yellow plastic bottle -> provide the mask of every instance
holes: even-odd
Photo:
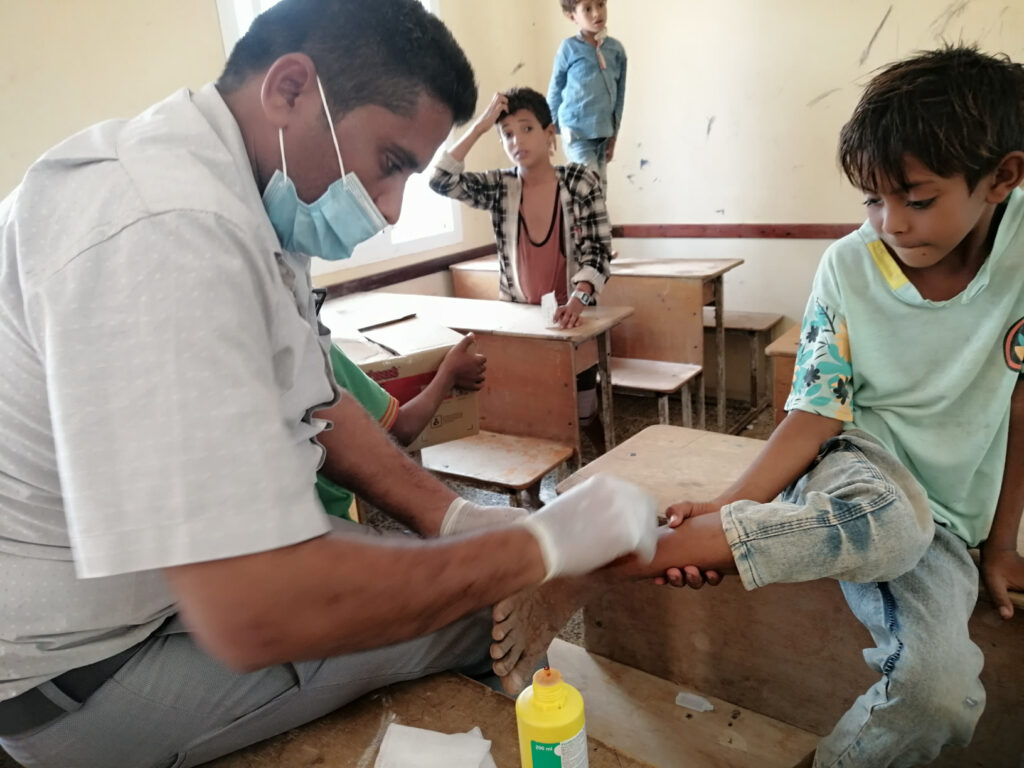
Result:
[[[558,670],[547,667],[534,673],[533,684],[521,692],[516,701],[516,709],[522,768],[588,768],[588,748],[585,728],[583,699],[578,690],[563,681]]]

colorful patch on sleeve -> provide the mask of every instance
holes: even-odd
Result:
[[[1004,351],[1006,364],[1013,371],[1021,375],[1024,364],[1024,318],[1021,318],[1010,328],[1005,337],[1004,344]]]
[[[801,331],[801,339],[797,355],[791,393],[786,405],[787,410],[800,409],[842,421],[852,421],[853,377],[848,331],[845,318],[815,299],[814,309],[805,316]]]

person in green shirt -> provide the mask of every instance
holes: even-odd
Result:
[[[446,354],[436,374],[421,392],[405,403],[401,403],[350,360],[335,344],[330,351],[332,369],[338,385],[354,396],[367,412],[403,446],[408,445],[421,434],[442,402],[454,388],[470,391],[479,390],[483,384],[486,365],[485,355],[471,351],[474,335],[468,334]],[[316,491],[326,512],[332,516],[349,519],[353,496],[352,492],[338,484],[321,471],[317,474]]]

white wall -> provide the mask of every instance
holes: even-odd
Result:
[[[944,40],[966,40],[1024,61],[1024,4],[1018,0],[739,0],[610,0],[610,32],[622,41],[629,56],[629,84],[617,159],[609,166],[609,207],[614,223],[774,223],[857,222],[863,217],[859,196],[844,182],[835,166],[836,137],[872,70],[885,63]],[[33,158],[71,132],[102,118],[132,115],[181,86],[196,87],[216,77],[224,61],[214,0],[0,0],[0,92],[5,113],[0,125],[0,196],[12,188]],[[554,0],[440,0],[440,12],[476,68],[482,108],[495,90],[523,84],[545,91],[558,42],[575,31]],[[623,254],[742,257],[747,263],[726,278],[726,303],[731,307],[780,312],[795,320],[800,315],[823,241],[700,240],[680,241],[620,241],[615,245]],[[493,239],[487,214],[464,209],[464,242],[441,253],[484,244]],[[483,140],[468,158],[471,169],[503,166],[508,163],[496,138]],[[451,289],[445,274],[415,281],[414,290],[442,293]],[[423,258],[421,254],[384,264],[389,267]],[[352,276],[378,270],[372,266],[353,269]]]
[[[0,102],[4,113],[0,123],[0,199],[18,184],[27,167],[42,153],[71,134],[103,119],[132,116],[181,87],[198,87],[218,76],[225,58],[214,0],[0,0]]]
[[[1004,51],[1017,60],[1024,60],[1024,3],[1004,0],[903,0],[899,4],[888,0],[645,0],[631,3],[609,0],[609,32],[622,41],[629,57],[627,98],[616,158],[609,168],[609,210],[614,223],[854,223],[864,218],[860,197],[838,172],[835,157],[838,133],[872,72],[881,65],[948,40],[978,42],[984,51]],[[545,92],[558,42],[576,29],[560,14],[557,0],[443,0],[441,12],[477,69],[482,107],[496,89],[524,83]],[[802,314],[814,269],[827,241],[693,239],[665,241],[617,241],[616,248],[624,255],[744,258],[746,263],[725,278],[728,307],[784,313],[793,322]],[[497,141],[482,140],[467,159],[472,170],[508,165]],[[465,211],[465,248],[492,240],[487,214]],[[448,284],[440,277],[416,282],[415,289],[444,292]]]

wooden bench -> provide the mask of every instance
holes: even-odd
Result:
[[[766,376],[766,348],[771,343],[774,330],[783,318],[781,314],[724,310],[723,321],[726,334],[742,334],[747,337],[749,349],[748,359],[749,369],[749,411],[747,416],[738,427],[744,426],[768,404]],[[706,332],[715,329],[715,307],[703,307],[703,324]],[[725,350],[719,350],[719,354],[725,355]]]
[[[540,483],[546,474],[561,467],[572,457],[574,452],[571,446],[540,438],[508,435],[482,430],[476,435],[421,449],[422,465],[430,471],[483,489],[507,493],[513,506],[539,507]]]
[[[628,394],[655,394],[658,400],[659,424],[669,424],[669,396],[681,391],[682,417],[683,426],[689,427],[693,425],[690,384],[693,380],[698,379],[697,405],[698,413],[698,428],[705,429],[704,383],[701,365],[669,362],[612,356],[609,361],[613,389]]]
[[[587,650],[823,736],[856,698],[878,679],[863,662],[862,649],[873,646],[870,635],[848,609],[837,582],[826,579],[803,583],[770,585],[748,593],[736,577],[729,577],[719,587],[696,590],[662,588],[646,582],[615,585],[586,606],[584,617]],[[736,479],[765,445],[760,440],[660,425],[649,427],[597,459],[557,486],[562,493],[597,472],[608,472],[638,484],[654,493],[662,507],[678,500],[711,498]],[[1024,612],[1020,593],[1012,596],[1018,611],[1010,621],[1001,620],[983,589],[969,624],[970,635],[986,656],[981,677],[988,701],[971,745],[965,749],[946,747],[934,765],[943,768],[974,766],[1017,766],[1024,751],[1024,730],[1019,727],[1024,705],[1024,667],[1019,663],[1024,642]],[[1024,529],[1017,546],[1024,554]]]
[[[800,324],[796,324],[783,334],[766,348],[766,355],[772,360],[773,370],[773,406],[775,425],[779,424],[786,414],[784,407],[792,386],[796,356],[798,351],[801,328]]]

